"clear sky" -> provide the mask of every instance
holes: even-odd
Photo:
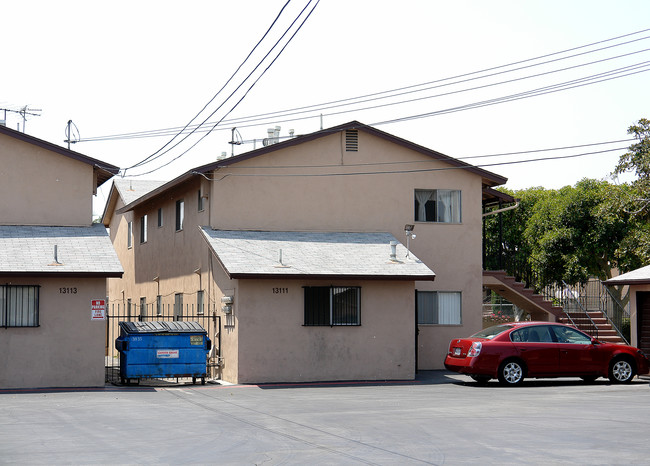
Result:
[[[151,164],[127,171],[127,176],[140,174],[185,153],[172,164],[140,178],[167,180],[230,151],[231,127],[238,127],[237,138],[253,142],[235,146],[235,155],[259,147],[269,127],[282,126],[281,135],[310,133],[325,127],[356,120],[473,164],[478,164],[509,179],[507,187],[515,189],[537,186],[556,188],[587,178],[606,178],[625,149],[572,158],[494,165],[536,158],[556,157],[627,147],[630,141],[556,151],[466,159],[470,157],[626,140],[628,127],[642,117],[650,118],[650,0],[490,0],[442,1],[322,0],[291,42],[230,115],[200,142],[198,132]],[[292,0],[268,36],[224,91],[208,105],[273,22],[287,0],[189,1],[1,1],[3,51],[0,60],[0,108],[18,109],[26,104],[41,116],[27,116],[26,133],[64,146],[66,123],[72,119],[83,141],[72,146],[75,151],[125,168],[158,151],[172,136],[95,141],[99,137],[182,127],[208,104],[197,123],[206,119],[213,126],[243,95],[253,81],[235,90],[306,4],[310,10],[316,0]],[[570,85],[572,89],[463,110],[464,106],[499,101],[507,96],[523,96],[540,89],[561,89]],[[289,117],[281,115],[251,122],[252,116],[314,105],[314,110]],[[15,129],[24,122],[17,113],[7,114],[7,125]],[[364,103],[341,102],[334,107],[324,103],[370,95]],[[102,211],[107,189],[97,196],[95,214]],[[399,95],[382,99],[383,92],[404,88]],[[269,59],[251,76],[255,80],[269,63]],[[232,91],[234,97],[218,108]],[[413,119],[404,118],[426,114],[431,116]]]

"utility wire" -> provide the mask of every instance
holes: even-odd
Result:
[[[214,124],[211,129],[191,146],[183,152],[166,163],[152,170],[132,176],[141,176],[149,174],[159,170],[177,160],[191,150],[214,130],[219,123],[239,105],[261,78],[270,68],[280,56],[302,27],[318,5],[321,0],[316,0],[314,5],[298,27],[268,66],[263,71],[260,75],[249,87],[244,94],[224,116],[221,120]],[[307,4],[278,41],[264,58],[260,61],[260,65],[280,41],[284,37],[307,8],[311,4],[311,0]],[[252,71],[242,84],[251,76]],[[233,92],[224,103],[234,94]],[[242,86],[240,85],[237,90]]]
[[[302,107],[228,120],[223,120],[230,125],[242,122],[247,123],[261,119],[269,119],[275,116],[284,118],[288,114],[304,113],[310,108],[315,111],[342,106],[333,104],[356,101],[345,105],[353,105],[374,100],[374,99],[360,101],[360,99],[387,94],[466,77],[530,62],[549,57],[560,55],[569,52],[616,40],[649,31],[649,29],[632,33],[556,52],[520,61],[441,79],[361,96]],[[461,83],[516,71],[523,69],[550,63],[592,53],[650,38],[648,36],[605,47],[539,63],[472,78],[399,94],[388,95],[377,99],[383,99],[397,96]],[[142,137],[152,137],[166,135],[171,131],[177,131],[178,127],[165,129],[131,133],[126,133],[108,136],[83,139],[83,142]],[[592,64],[648,50],[644,50],[588,63]],[[587,64],[574,66],[586,66]]]
[[[255,51],[266,37],[277,22],[291,0],[287,0],[287,1],[262,37],[256,44],[239,66],[222,87],[202,109],[169,141],[163,146],[155,152],[141,161],[125,169],[124,172],[129,169],[142,165],[153,158],[170,144],[189,127],[194,120],[207,108],[234,78]],[[195,131],[201,126],[199,125],[194,129],[184,138],[171,148],[175,147],[189,137]],[[213,112],[210,116],[211,116],[215,113]]]
[[[282,14],[291,0],[287,0],[274,20],[262,37],[256,44],[239,66],[222,87],[212,98],[174,137],[158,150],[148,157],[132,166],[125,169],[125,170],[139,166],[157,154],[171,143],[188,128],[191,124],[217,97],[233,79],[235,76],[241,69],[262,42],[267,36]],[[192,130],[187,137],[193,133]]]
[[[650,71],[649,62],[645,62],[645,64],[635,65],[633,69],[641,67],[645,67],[645,69],[623,73],[622,69],[610,71],[594,75],[539,88],[515,94],[500,97],[436,111],[419,114],[372,123],[370,126],[377,126],[447,114],[472,109],[504,103],[571,89],[585,86],[645,72]]]
[[[567,159],[601,154],[628,149],[626,147],[574,154],[512,161],[488,163],[476,165],[453,166],[403,170],[371,171],[348,172],[338,173],[283,173],[279,174],[269,173],[227,173],[220,177],[211,178],[202,173],[194,172],[211,181],[221,181],[226,178],[231,177],[287,177],[291,178],[300,177],[308,177],[306,178],[319,177],[352,176],[385,175],[394,175],[416,173],[472,169],[499,166],[503,166],[534,162]]]

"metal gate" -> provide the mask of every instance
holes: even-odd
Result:
[[[173,305],[163,305],[158,298],[155,303],[146,303],[143,297],[136,306],[129,299],[125,302],[119,301],[108,302],[106,314],[105,380],[108,383],[120,384],[120,356],[115,347],[115,341],[120,332],[119,321],[196,321],[207,331],[208,337],[212,342],[212,348],[208,354],[207,369],[208,379],[220,379],[222,362],[221,345],[221,317],[216,314],[216,305],[204,312],[197,306],[187,304],[183,306],[183,294],[177,293]],[[172,381],[179,381],[179,379],[162,379]]]

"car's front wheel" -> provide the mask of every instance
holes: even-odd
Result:
[[[614,383],[629,383],[633,378],[635,374],[635,370],[633,365],[628,359],[623,357],[620,357],[613,360],[610,365],[609,376],[610,381]]]
[[[504,385],[512,386],[521,384],[523,382],[525,374],[525,368],[522,362],[518,360],[512,359],[503,362],[499,368],[498,375],[499,382]]]

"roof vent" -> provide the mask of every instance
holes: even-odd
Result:
[[[346,152],[358,152],[358,130],[346,130],[345,135],[345,148]]]

